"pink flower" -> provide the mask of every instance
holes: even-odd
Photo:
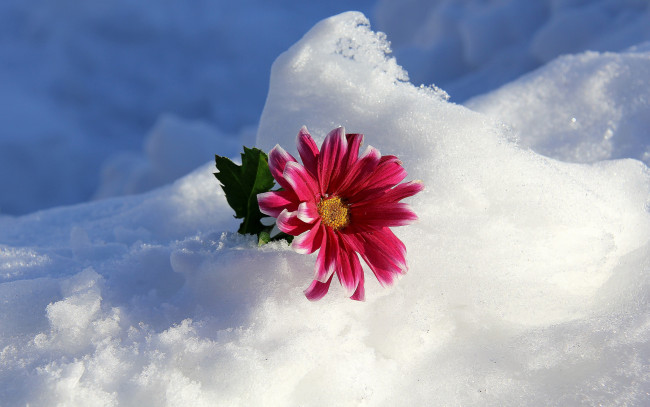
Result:
[[[418,218],[408,205],[399,201],[423,190],[422,182],[414,181],[400,184],[407,174],[396,156],[381,156],[378,150],[370,146],[359,157],[359,149],[363,139],[363,134],[346,134],[343,126],[333,130],[325,138],[320,151],[304,125],[298,134],[297,145],[303,165],[277,144],[269,153],[269,166],[272,174],[283,190],[258,194],[258,201],[261,212],[277,218],[277,226],[283,232],[295,236],[291,246],[299,253],[310,254],[320,249],[316,261],[314,282],[304,291],[308,300],[319,300],[327,293],[334,273],[353,300],[365,300],[364,273],[357,254],[366,262],[382,286],[392,285],[397,275],[407,272],[405,246],[388,227],[407,225]]]

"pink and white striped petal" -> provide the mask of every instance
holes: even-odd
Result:
[[[277,218],[276,224],[279,230],[290,235],[297,236],[311,229],[311,225],[304,222],[300,220],[295,212],[290,212],[285,209],[281,212]]]
[[[294,211],[297,209],[296,204],[297,198],[293,191],[287,190],[280,191],[274,191],[257,194],[258,204],[261,212],[263,213],[277,218],[280,213],[284,210]]]
[[[315,222],[320,217],[318,211],[316,203],[313,201],[307,201],[305,202],[301,202],[297,209],[297,217],[304,222],[310,224]]]
[[[420,192],[424,189],[424,185],[421,181],[417,180],[396,185],[394,188],[388,189],[375,195],[370,195],[365,198],[364,201],[356,201],[356,206],[367,201],[373,200],[373,204],[382,203],[396,203],[406,198],[414,195]]]
[[[350,197],[350,201],[357,202],[376,198],[377,196],[381,196],[383,191],[393,187],[401,182],[407,175],[407,173],[397,158],[393,156],[382,156],[380,162],[373,172],[365,180],[360,187],[356,189],[354,196]]]
[[[350,216],[355,222],[355,227],[364,230],[386,227],[403,226],[413,223],[418,217],[408,204],[399,202],[386,202],[378,203],[374,201],[366,201],[363,205],[353,204],[350,205]]]
[[[424,185],[422,181],[418,180],[412,181],[396,185],[394,188],[390,189],[382,199],[383,200],[389,200],[395,202],[401,201],[403,199],[413,196],[418,193],[424,190]]]
[[[325,283],[321,282],[317,280],[313,280],[311,284],[304,292],[307,299],[311,301],[317,301],[323,298],[327,293],[329,289],[332,280],[333,274]]]
[[[363,134],[352,133],[350,134],[346,134],[348,149],[345,162],[343,163],[343,167],[344,171],[349,171],[359,158],[359,151],[360,147],[363,143],[364,138]]]
[[[405,249],[403,243],[391,233],[387,227],[383,230],[376,231],[372,233],[360,233],[353,235],[345,235],[346,240],[361,256],[371,269],[382,286],[388,286],[392,285],[397,275],[406,273],[407,267],[405,257]]]
[[[325,226],[321,226],[320,218],[308,231],[294,238],[291,245],[295,251],[301,254],[310,254],[319,249],[323,241],[324,232]]]
[[[341,240],[339,243],[339,247],[338,260],[339,266],[336,270],[337,276],[341,284],[349,297],[353,295],[357,288],[362,274],[362,270],[356,253]]]
[[[407,171],[403,168],[402,163],[397,157],[390,155],[386,156],[383,156],[375,171],[370,178],[367,184],[369,188],[373,188],[382,186],[391,187],[401,182],[407,175]]]
[[[356,164],[359,159],[359,148],[363,140],[363,134],[345,134],[345,147],[342,153],[343,155],[338,158],[337,169],[336,173],[333,173],[328,186],[327,190],[329,194],[339,195],[343,189],[342,185],[354,170]]]
[[[303,126],[298,133],[297,144],[298,151],[306,170],[316,179],[318,179],[318,163],[319,149],[309,133],[305,125]]]
[[[390,229],[386,227],[377,232],[364,234],[365,242],[371,247],[376,247],[381,255],[386,258],[395,266],[397,271],[401,274],[406,274],[408,267],[406,260],[406,248],[404,244]]]
[[[278,145],[277,145],[269,152],[269,168],[273,177],[284,189],[289,189],[287,184],[283,177],[283,173],[286,165],[289,162],[298,162],[295,158]]]
[[[362,273],[357,288],[354,293],[350,298],[353,300],[361,301],[365,301],[365,293],[364,280],[364,276]]]
[[[353,197],[357,191],[363,188],[368,178],[375,170],[380,162],[381,156],[380,151],[369,145],[364,152],[355,163],[351,170],[345,174],[338,189],[341,194],[347,197]]]
[[[390,267],[386,267],[384,264],[376,262],[376,258],[371,258],[366,254],[360,254],[369,267],[382,287],[386,287],[391,286],[394,282],[396,278],[397,273]]]
[[[325,231],[322,244],[317,257],[315,267],[315,279],[324,283],[335,272],[341,267],[339,261],[339,243],[334,231],[328,227],[324,227]]]
[[[345,136],[345,131],[342,126],[333,130],[328,134],[323,143],[321,148],[321,152],[318,158],[318,177],[321,195],[323,196],[333,192],[330,184],[335,184],[340,172],[340,162],[347,151],[347,140]]]
[[[315,179],[310,175],[302,165],[294,162],[288,162],[285,167],[283,176],[288,183],[290,187],[295,193],[300,201],[315,201],[318,194],[318,186]]]

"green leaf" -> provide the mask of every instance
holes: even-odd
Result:
[[[236,164],[226,157],[215,155],[216,168],[218,172],[214,174],[219,181],[223,189],[228,203],[235,211],[235,218],[243,219],[238,231],[242,234],[251,234],[259,236],[267,228],[259,221],[264,215],[260,212],[257,199],[257,194],[270,191],[274,184],[274,180],[269,170],[267,154],[256,148],[250,148],[244,147],[244,153],[241,154],[242,160],[242,166]]]
[[[258,239],[258,246],[261,246],[270,242],[271,240],[270,234],[268,231],[264,230],[265,231],[260,232]]]

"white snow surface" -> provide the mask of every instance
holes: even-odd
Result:
[[[650,164],[650,139],[648,135],[650,127],[650,54],[648,46],[633,48],[623,53],[604,53],[588,52],[558,58],[547,65],[495,91],[469,100],[464,105],[510,124],[519,136],[521,145],[530,147],[536,151],[565,161],[592,162],[615,158],[633,157]]]
[[[642,41],[650,41],[650,3],[646,0],[535,0],[531,1],[513,0],[379,0],[374,12],[377,28],[390,34],[398,58],[407,69],[415,83],[434,83],[448,91],[454,101],[464,101],[473,96],[484,93],[513,80],[519,76],[552,60],[561,55],[581,52],[585,50],[601,51],[621,51]]]
[[[426,190],[408,200],[420,218],[414,225],[394,229],[407,246],[410,270],[394,287],[382,288],[367,269],[367,301],[350,301],[336,283],[324,299],[312,304],[301,293],[312,280],[315,257],[299,255],[281,242],[258,247],[254,238],[234,234],[237,224],[213,175],[213,163],[207,163],[169,185],[142,194],[56,208],[15,217],[0,214],[0,395],[3,405],[54,406],[218,405],[311,406],[481,405],[507,406],[644,405],[650,394],[650,215],[648,211],[650,172],[642,160],[648,145],[648,95],[650,49],[646,45],[620,52],[589,52],[563,57],[502,88],[469,101],[467,107],[447,102],[445,93],[435,87],[411,85],[405,70],[390,55],[386,36],[372,31],[362,13],[348,12],[322,21],[273,63],[268,95],[257,133],[256,146],[267,150],[278,143],[295,155],[295,138],[301,125],[307,125],[318,142],[336,125],[366,135],[365,144],[401,158],[410,178],[423,180]],[[125,157],[106,166],[105,195],[138,192],[171,180],[190,165],[172,152],[210,147],[210,139],[221,137],[214,129],[167,116],[151,132],[141,158]],[[187,145],[167,136],[181,132],[192,135]]]

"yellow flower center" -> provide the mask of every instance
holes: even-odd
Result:
[[[317,209],[323,224],[330,227],[336,231],[345,227],[349,224],[349,210],[347,205],[337,196],[322,198],[318,204]]]

